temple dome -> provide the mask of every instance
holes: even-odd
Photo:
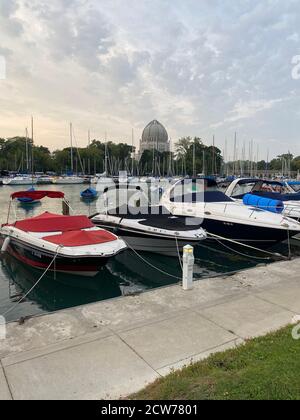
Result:
[[[159,144],[164,143],[168,143],[168,134],[165,128],[159,121],[155,120],[153,120],[147,125],[143,131],[142,136],[142,143],[149,143],[153,144],[157,143]]]

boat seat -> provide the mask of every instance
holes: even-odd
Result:
[[[77,231],[66,232],[58,235],[52,235],[41,238],[46,241],[57,245],[61,245],[67,247],[75,247],[102,244],[115,241],[118,238],[110,232],[104,230],[92,231],[83,231],[79,230]]]

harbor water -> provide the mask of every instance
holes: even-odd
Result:
[[[141,258],[133,252],[128,250],[111,260],[102,270],[97,277],[90,278],[54,273],[47,274],[27,298],[17,305],[16,304],[36,282],[43,273],[31,268],[6,255],[2,256],[0,262],[0,315],[14,307],[13,311],[9,312],[6,317],[8,321],[39,314],[125,295],[137,294],[147,290],[172,284],[178,282],[182,275],[179,259],[152,254],[143,254]],[[269,261],[263,258],[249,258],[220,245],[214,247],[206,241],[195,249],[196,260],[194,274],[195,279],[201,279],[248,268]],[[76,214],[90,215],[96,213],[96,202],[86,203],[81,200],[80,193],[86,187],[82,185],[52,185],[38,188],[42,189],[59,190],[64,192]],[[62,208],[61,200],[45,199],[38,205],[24,208],[17,204],[15,205],[16,215],[12,210],[11,221],[16,217],[21,219],[39,214],[45,211],[60,213]],[[23,187],[0,186],[0,221],[5,224],[7,215],[9,198],[11,192],[26,189]],[[280,245],[280,252],[287,253],[287,245]],[[296,246],[292,253],[300,255]]]

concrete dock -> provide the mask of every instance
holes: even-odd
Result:
[[[276,263],[242,272],[231,277],[212,279],[195,282],[193,290],[184,292],[179,285],[158,289],[136,296],[124,297],[70,309],[30,319],[23,324],[13,323],[7,325],[7,338],[0,341],[0,399],[112,399],[122,397],[139,390],[156,379],[193,361],[201,360],[211,354],[243,343],[245,339],[261,335],[289,324],[296,315],[300,314],[300,258],[292,261]]]

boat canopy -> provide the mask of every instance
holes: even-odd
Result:
[[[62,192],[54,191],[21,191],[11,194],[11,199],[13,200],[17,198],[28,198],[34,200],[40,200],[46,197],[51,198],[62,198],[62,200],[65,196],[66,195]]]
[[[86,229],[94,227],[94,225],[91,221],[87,216],[66,216],[54,214],[46,212],[39,216],[15,222],[13,226],[21,230],[29,232],[65,232],[77,230]]]
[[[231,198],[225,195],[223,192],[219,191],[206,191],[202,192],[193,192],[181,195],[179,195],[175,196],[171,194],[170,200],[171,202],[186,203],[208,203],[231,202],[235,201]]]

